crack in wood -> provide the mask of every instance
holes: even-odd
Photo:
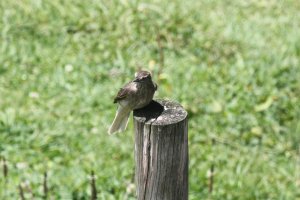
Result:
[[[146,172],[146,176],[144,186],[144,192],[143,199],[146,199],[147,188],[148,182],[149,172],[150,164],[151,156],[150,152],[151,148],[151,136],[150,138],[151,134],[151,128],[152,122],[149,126],[149,131],[147,141],[147,154],[146,152],[147,159]]]

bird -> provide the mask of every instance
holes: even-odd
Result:
[[[119,103],[118,108],[116,112],[114,120],[109,128],[108,133],[111,134],[119,132],[123,132],[126,129],[131,111],[133,110],[142,108],[148,105],[152,101],[154,94],[157,89],[157,84],[152,81],[151,73],[147,71],[142,70],[135,73],[135,78],[131,81],[123,86],[119,91],[114,99],[113,103]]]

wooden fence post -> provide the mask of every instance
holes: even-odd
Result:
[[[136,110],[134,112],[135,142],[135,160],[136,166],[135,173],[135,177],[137,192],[137,200],[188,200],[188,124],[187,113],[181,105],[175,102],[164,100],[153,101],[144,108]]]

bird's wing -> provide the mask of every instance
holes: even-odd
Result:
[[[152,83],[154,84],[154,90],[156,91],[158,89],[158,85],[156,83]]]
[[[114,103],[117,103],[118,101],[123,99],[126,98],[126,97],[128,93],[128,89],[124,88],[120,88],[120,89],[117,95],[114,99]]]
[[[128,94],[132,93],[132,91],[133,93],[135,88],[132,84],[132,82],[131,82],[127,84],[122,88],[121,88],[117,94],[117,95],[114,99],[114,103],[117,103],[118,101],[126,98]]]

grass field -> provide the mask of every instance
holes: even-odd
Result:
[[[151,70],[159,88],[155,98],[169,98],[179,102],[189,111],[189,139],[190,159],[189,200],[207,199],[260,200],[272,199],[291,200],[300,199],[300,22],[300,3],[296,0],[257,0],[245,1],[239,0],[137,1],[124,0],[120,1],[76,0],[71,1],[51,0],[0,0],[0,156],[7,159],[8,173],[5,179],[2,164],[0,168],[0,200],[14,200],[19,198],[18,184],[23,185],[26,198],[43,199],[43,172],[48,171],[49,199],[90,199],[89,174],[91,170],[95,171],[99,199],[107,200],[120,199],[135,199],[135,193],[131,186],[134,168],[134,143],[132,121],[124,134],[109,136],[106,131],[113,118],[117,106],[111,102],[119,88],[133,77],[134,72],[140,68]],[[207,173],[213,164],[215,168],[213,193],[209,194]],[[217,142],[212,145],[213,137]]]

